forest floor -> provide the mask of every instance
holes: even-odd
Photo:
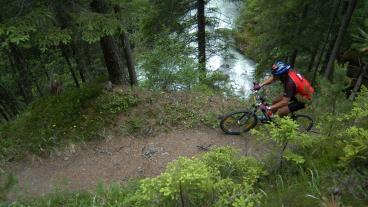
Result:
[[[266,153],[265,145],[248,135],[238,136],[231,136],[223,134],[221,130],[208,128],[199,129],[186,129],[176,130],[147,137],[143,137],[128,135],[122,135],[113,129],[106,133],[105,139],[101,140],[96,140],[88,143],[72,144],[62,151],[53,152],[48,158],[42,158],[34,156],[29,156],[24,160],[20,162],[10,162],[6,168],[14,174],[18,180],[17,188],[9,195],[8,200],[14,200],[32,198],[58,191],[69,191],[94,190],[98,184],[109,184],[114,182],[123,183],[131,179],[135,179],[159,175],[165,168],[168,163],[176,159],[180,156],[192,157],[212,148],[222,146],[230,146],[239,149],[242,155],[250,155],[259,157]]]

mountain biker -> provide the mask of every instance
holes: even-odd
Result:
[[[259,84],[257,83],[255,84],[253,90],[260,90],[263,86],[268,85],[280,79],[284,89],[283,95],[279,96],[273,101],[271,106],[261,105],[261,109],[267,112],[272,112],[272,114],[276,114],[281,117],[286,115],[292,112],[305,108],[305,104],[304,101],[299,101],[296,97],[297,94],[299,94],[305,99],[311,100],[311,96],[314,90],[306,79],[302,76],[296,72],[292,70],[292,67],[288,64],[282,61],[278,61],[272,65],[272,77]]]

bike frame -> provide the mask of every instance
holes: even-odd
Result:
[[[266,102],[265,98],[259,94],[258,95],[258,91],[253,91],[254,97],[253,95],[254,102],[253,106],[252,104],[254,114],[256,114],[256,113],[260,107],[260,106],[264,104],[269,105]],[[267,122],[271,121],[271,117],[266,113],[266,111],[261,109],[262,114],[266,117],[267,120],[265,121]]]

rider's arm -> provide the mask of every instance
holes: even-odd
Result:
[[[277,79],[273,76],[269,78],[265,80],[265,81],[260,84],[261,88],[262,87],[266,85],[268,85],[275,81]]]

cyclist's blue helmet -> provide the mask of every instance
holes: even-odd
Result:
[[[275,76],[282,76],[284,74],[288,73],[288,72],[291,68],[292,67],[288,64],[282,61],[277,61],[276,63],[272,65],[272,74]]]

